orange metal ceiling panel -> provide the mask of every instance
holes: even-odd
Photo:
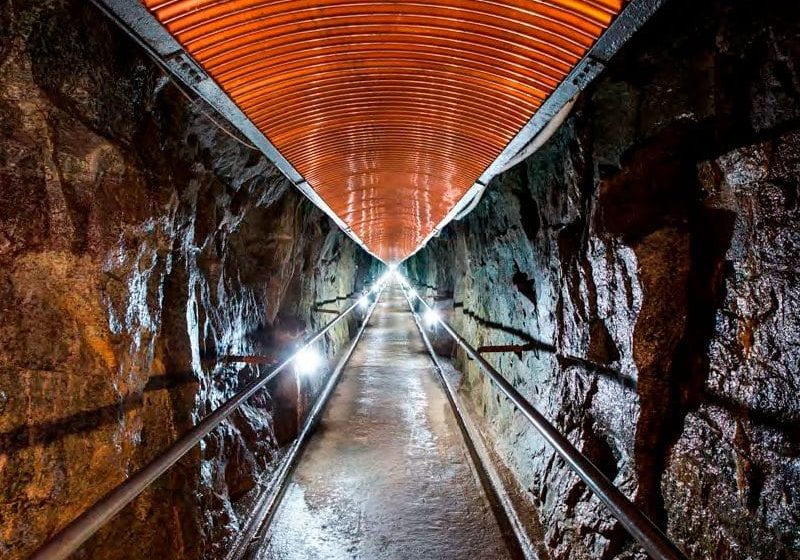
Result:
[[[623,7],[625,0],[168,0],[142,0],[145,6],[187,50],[373,253],[390,263],[411,254],[453,207],[591,47]]]

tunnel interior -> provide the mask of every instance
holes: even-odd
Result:
[[[0,558],[29,559],[86,511],[333,321],[313,347],[319,363],[278,373],[80,545],[74,559],[503,558],[637,560],[653,557],[532,425],[475,358],[447,332],[448,324],[688,558],[800,560],[800,7],[778,0],[419,2],[121,2],[187,51],[177,63],[123,26],[104,0],[7,0],[0,10]],[[249,129],[191,86],[192,76],[174,74],[174,63],[208,76],[255,127]],[[256,520],[286,468],[290,477],[270,530]],[[516,163],[519,135],[531,121],[542,144]],[[636,21],[611,51],[606,33],[623,16]],[[549,41],[563,58],[538,65],[534,45]],[[452,25],[464,35],[434,35],[455,9],[471,15]],[[223,43],[258,33],[270,37],[255,51]],[[319,489],[336,479],[365,489],[338,497]],[[316,51],[280,50],[300,36],[326,53],[316,68]],[[416,505],[429,516],[403,526]],[[308,444],[297,444],[319,407]],[[299,19],[309,14],[319,20],[312,34]],[[414,438],[392,430],[405,422],[415,427]],[[339,20],[364,41],[336,33]],[[358,431],[371,422],[388,432]],[[564,28],[582,30],[558,40]],[[332,460],[331,447],[348,451]]]

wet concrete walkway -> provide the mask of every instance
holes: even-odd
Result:
[[[398,287],[386,289],[331,401],[294,474],[257,558],[286,560],[335,559],[455,559],[466,560],[510,558],[502,534],[478,480],[471,469],[465,444],[404,298]]]

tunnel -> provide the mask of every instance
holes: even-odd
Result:
[[[0,11],[0,558],[12,560],[395,560],[800,560],[800,4],[775,0],[3,0]]]

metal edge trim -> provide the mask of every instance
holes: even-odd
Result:
[[[444,227],[448,224],[471,202],[473,197],[477,195],[486,186],[479,180],[466,192],[458,202],[445,216],[437,225],[419,244],[415,250],[403,260],[409,259],[418,252],[434,237],[438,236]]]
[[[585,89],[605,68],[608,62],[649,19],[666,0],[632,0],[619,14],[574,68],[512,140],[507,145],[501,153],[479,178],[479,182],[486,184],[503,165],[512,158],[535,137],[569,100]]]

